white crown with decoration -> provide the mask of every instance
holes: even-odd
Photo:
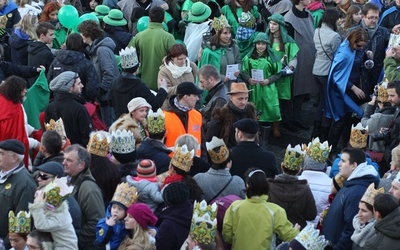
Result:
[[[139,64],[139,62],[138,57],[136,52],[136,48],[132,47],[128,47],[124,49],[123,49],[119,52],[121,64],[121,66],[123,69],[127,69],[132,68]]]
[[[214,203],[211,205],[207,205],[207,203],[204,199],[200,203],[195,201],[194,205],[193,214],[191,225],[190,234],[193,239],[199,243],[208,244],[215,242],[215,238],[217,233],[217,213],[218,207],[216,203]]]
[[[352,124],[350,139],[349,143],[351,147],[356,148],[364,148],[367,146],[368,132],[368,126],[364,127],[363,127],[361,123],[359,123],[354,127]]]
[[[46,185],[43,191],[47,207],[51,210],[55,210],[54,209],[59,207],[64,200],[72,193],[74,187],[72,186],[68,186],[67,181],[67,177],[62,177],[60,178],[56,177],[53,181]]]
[[[151,108],[148,113],[147,120],[148,129],[149,133],[154,134],[160,133],[165,131],[165,115],[160,108],[159,110],[158,108],[157,112],[153,112]]]
[[[305,153],[302,149],[300,145],[296,145],[296,146],[292,148],[291,145],[292,144],[289,144],[286,150],[284,158],[284,166],[286,169],[293,170],[295,171],[300,169],[303,164],[305,155]]]
[[[225,144],[223,140],[214,136],[213,136],[211,141],[210,142],[206,142],[206,148],[209,155],[213,163],[218,164],[222,163],[228,159],[229,155],[229,151]],[[214,151],[215,148],[219,148],[219,152]]]
[[[320,163],[324,163],[328,157],[332,146],[329,146],[328,141],[321,143],[319,138],[317,137],[311,141],[305,149],[307,155],[312,159]]]
[[[299,242],[305,249],[310,250],[319,250],[323,249],[327,246],[328,242],[323,235],[319,235],[320,233],[318,229],[314,229],[314,227],[312,224],[308,224],[295,238],[295,240]]]
[[[123,154],[127,154],[132,152],[135,151],[135,140],[133,134],[130,130],[123,129],[123,130],[118,129],[116,130],[111,132],[111,141],[110,146],[113,153]]]
[[[25,211],[19,211],[15,217],[14,211],[9,211],[8,217],[9,227],[9,233],[24,233],[28,234],[30,232],[31,228],[31,220],[30,213]]]

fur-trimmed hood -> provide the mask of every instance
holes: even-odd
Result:
[[[128,130],[132,132],[136,141],[136,145],[137,145],[142,141],[142,137],[140,131],[139,125],[137,123],[130,115],[131,114],[123,114],[122,116],[113,123],[109,129],[110,133],[111,131],[115,131],[118,129],[122,130],[124,129]],[[145,119],[142,124],[147,134],[147,122]]]

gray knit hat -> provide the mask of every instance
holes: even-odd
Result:
[[[303,165],[303,170],[311,170],[322,171],[326,170],[327,166],[327,164],[325,162],[321,163],[313,159],[306,154],[305,157]]]
[[[52,91],[55,92],[69,92],[70,89],[73,85],[75,81],[75,80],[78,76],[78,74],[74,72],[70,71],[65,71],[56,77],[51,81],[49,86]]]

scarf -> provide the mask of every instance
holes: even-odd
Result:
[[[176,65],[171,61],[167,62],[169,63],[164,62],[165,67],[171,72],[173,78],[176,78],[174,79],[181,77],[183,74],[192,72],[192,68],[190,66],[190,61],[188,57],[186,59],[186,66],[184,66],[180,67]]]
[[[361,226],[360,221],[358,215],[356,215],[353,220],[353,224],[354,230],[352,237],[351,235],[351,240],[356,244],[361,247],[364,247],[366,241],[374,235],[375,233],[374,224],[375,226],[375,218],[373,218],[365,224]]]
[[[378,24],[373,28],[369,28],[365,26],[365,24],[364,20],[361,20],[361,24],[362,28],[364,28],[368,33],[370,39],[371,39],[377,30],[379,26]]]
[[[145,177],[133,177],[131,178],[135,181],[147,180],[145,181],[153,182],[157,183],[158,181],[157,177],[143,178]]]
[[[235,106],[230,100],[228,103],[228,107],[235,112],[241,114],[246,113],[248,108],[248,105],[245,105],[247,106],[243,109],[240,109]]]
[[[177,174],[173,174],[173,175],[166,177],[162,185],[161,189],[162,189],[167,185],[174,182],[179,182],[183,181],[184,177],[183,175]]]
[[[187,112],[191,110],[191,108],[181,105],[178,100],[176,96],[174,99],[174,104],[176,108],[183,112]]]
[[[306,6],[306,10],[307,9],[311,11],[314,11],[319,9],[323,9],[323,10],[325,9],[324,5],[320,2],[318,1],[314,1],[316,2],[309,4],[310,5]]]

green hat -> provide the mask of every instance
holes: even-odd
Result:
[[[281,25],[286,26],[287,26],[286,21],[285,23],[284,17],[280,14],[276,13],[274,14],[269,17],[268,16],[268,21],[272,21],[271,20]]]
[[[103,20],[104,16],[105,16],[110,12],[110,8],[108,6],[104,5],[98,5],[97,7],[96,5],[95,12],[93,12],[98,18],[99,20]]]
[[[255,17],[249,12],[242,12],[241,16],[238,19],[239,25],[243,27],[250,28],[254,28],[256,21]]]
[[[123,26],[127,24],[127,22],[124,18],[123,16],[123,12],[117,9],[112,9],[103,19],[104,23],[105,23],[111,26]]]
[[[259,32],[255,37],[253,41],[253,43],[262,42],[266,43],[266,44],[270,45],[270,42],[267,34],[262,32]]]
[[[192,22],[199,23],[203,22],[209,18],[211,14],[211,8],[202,2],[197,2],[193,4],[189,12],[189,16],[188,21]]]

